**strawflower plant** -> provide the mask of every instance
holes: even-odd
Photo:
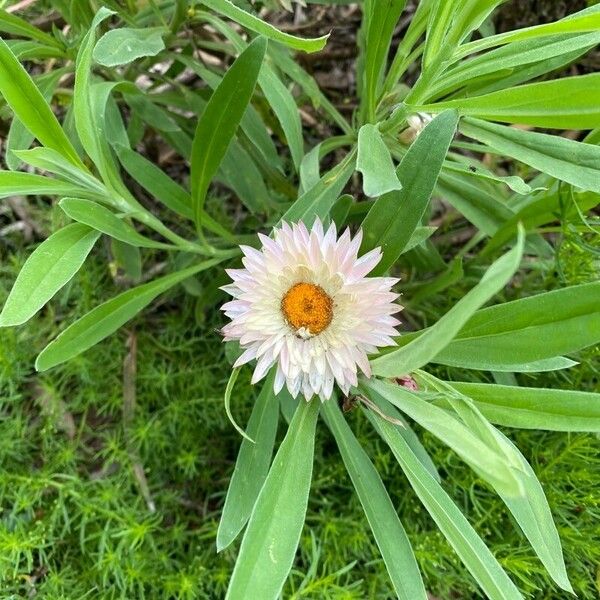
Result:
[[[0,196],[39,196],[58,199],[60,227],[33,251],[16,279],[0,315],[2,328],[29,322],[77,274],[102,237],[108,242],[110,268],[125,273],[129,288],[69,324],[39,354],[35,367],[42,372],[70,361],[114,333],[162,295],[174,290],[197,296],[197,312],[224,309],[222,332],[234,364],[224,396],[228,416],[239,371],[252,362],[254,384],[264,382],[243,434],[219,524],[215,548],[222,552],[244,532],[226,598],[266,600],[280,598],[294,562],[308,507],[317,425],[332,434],[389,573],[390,593],[405,600],[427,599],[426,589],[400,513],[340,405],[359,407],[394,457],[411,487],[486,597],[499,600],[523,598],[522,593],[444,488],[443,478],[418,437],[421,429],[436,437],[472,469],[475,481],[499,496],[548,572],[548,585],[572,592],[556,525],[536,473],[508,436],[496,427],[600,432],[600,393],[522,386],[521,375],[570,369],[575,353],[600,342],[600,284],[597,280],[504,302],[524,274],[554,268],[561,234],[598,235],[593,209],[600,203],[600,74],[553,77],[600,42],[600,4],[554,22],[495,34],[490,17],[502,0],[443,2],[421,0],[398,36],[405,1],[364,1],[358,41],[356,107],[350,121],[295,58],[297,52],[318,53],[337,35],[309,38],[293,35],[265,21],[255,6],[225,0],[80,3],[54,2],[65,27],[46,32],[11,12],[0,10],[0,89],[3,115],[11,119],[0,183]],[[419,302],[463,280],[470,289],[442,316],[431,323]],[[176,180],[143,154],[156,138],[182,160],[187,174]],[[330,132],[315,144],[303,129],[299,107],[313,111]],[[449,250],[437,241],[446,230],[461,234]],[[273,457],[279,420],[290,424]],[[161,274],[143,267],[147,258],[159,256]],[[514,160],[515,171],[502,172],[502,159]],[[41,73],[37,66],[51,56],[52,68]],[[546,130],[574,130],[569,138]]]

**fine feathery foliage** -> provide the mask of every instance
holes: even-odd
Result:
[[[496,600],[598,596],[597,434],[600,430],[597,355],[600,332],[598,217],[594,213],[600,203],[600,75],[593,73],[564,77],[552,72],[576,62],[600,41],[600,4],[549,23],[496,34],[492,15],[502,0],[405,3],[364,0],[357,40],[355,109],[351,115],[326,96],[298,53],[320,53],[337,35],[298,36],[270,23],[258,6],[221,0],[156,2],[43,1],[34,10],[52,9],[63,29],[48,27],[0,7],[0,112],[8,126],[0,179],[1,219],[12,210],[41,241],[26,258],[10,224],[2,230],[2,290],[0,321],[0,586],[7,597],[85,598],[365,598],[487,597]],[[346,398],[337,389],[305,401],[283,386],[276,366],[256,392],[250,387],[238,344],[219,341],[227,268],[249,265],[269,239],[255,234],[300,222],[311,228],[316,221],[361,230],[360,255],[381,248],[381,259],[370,275],[400,277],[404,324],[394,346],[374,354]]]

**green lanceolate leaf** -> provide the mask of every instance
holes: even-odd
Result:
[[[267,43],[266,38],[256,38],[235,61],[212,94],[198,123],[193,142],[191,165],[191,174],[192,198],[196,223],[198,227],[202,226],[202,211],[207,190],[224,157],[253,94],[266,49]]]
[[[294,97],[291,92],[268,62],[264,62],[259,74],[258,83],[268,103],[272,109],[280,124],[290,151],[295,169],[299,168],[304,152],[303,144],[302,127],[299,111]],[[241,52],[246,48],[247,44],[239,34],[220,20],[207,14],[206,20],[231,41],[236,49]]]
[[[193,219],[193,213],[190,194],[182,187],[161,170],[160,168],[140,154],[124,146],[117,146],[116,151],[119,159],[124,168],[130,176],[155,198],[171,210],[188,219]]]
[[[292,158],[295,168],[298,169],[301,163],[304,152],[304,147],[302,132],[302,127],[299,110],[294,97],[274,70],[267,63],[262,70],[259,79],[259,84],[267,100],[281,124]]]
[[[26,71],[20,64],[4,41],[0,39],[0,92],[17,117],[30,132],[44,145],[57,151],[75,165],[84,168],[82,163],[76,151],[64,132],[54,114],[40,91]]]
[[[560,540],[544,491],[532,468],[512,442],[488,422],[470,398],[455,392],[451,386],[441,382],[437,383],[433,384],[441,393],[446,393],[449,401],[455,411],[470,429],[474,433],[488,446],[506,457],[507,461],[514,466],[514,474],[518,479],[523,493],[518,496],[507,495],[500,489],[496,489],[530,542],[533,548],[555,582],[562,588],[573,593],[566,571]]]
[[[469,319],[453,341],[435,357],[435,361],[444,364],[469,368],[484,369],[541,361],[579,350],[600,342],[600,281],[545,293],[479,310]]]
[[[127,198],[129,195],[121,180],[117,165],[112,154],[105,133],[104,118],[107,96],[117,83],[113,82],[101,82],[99,86],[93,85],[92,70],[92,55],[96,37],[96,29],[100,24],[114,13],[103,6],[96,14],[88,31],[82,41],[77,55],[73,99],[73,111],[77,133],[84,149],[98,170],[105,184]]]
[[[600,126],[600,73],[549,81],[538,82],[501,90],[483,95],[457,99],[420,107],[419,110],[457,109],[463,115],[477,117],[489,120],[563,129],[592,129]]]
[[[333,206],[350,177],[355,169],[355,153],[353,149],[337,166],[322,176],[318,183],[301,195],[285,213],[281,220],[289,223],[303,221],[311,227],[316,217],[325,218]]]
[[[76,185],[56,179],[35,174],[15,171],[0,171],[0,198],[22,195],[41,195],[56,196],[72,194],[77,194],[83,190]]]
[[[371,122],[374,118],[379,92],[387,64],[387,59],[393,33],[407,0],[388,0],[381,2],[374,0],[367,0],[364,4],[364,19],[366,30],[366,38],[364,42],[365,53],[364,62],[364,79],[363,100],[366,106],[366,118]]]
[[[401,466],[411,485],[427,510],[469,571],[490,600],[522,600],[522,596],[484,543],[452,500],[430,474],[416,457],[407,444],[391,424],[371,411],[367,411],[368,416],[390,448]]]
[[[266,380],[253,408],[246,432],[254,443],[245,438],[241,444],[233,474],[229,486],[217,534],[217,551],[219,552],[229,546],[236,538],[248,520],[267,475],[271,461],[278,421],[279,403],[273,391],[274,371]]]
[[[512,497],[518,496],[523,492],[513,464],[509,462],[504,454],[483,442],[471,431],[450,413],[428,402],[425,396],[414,393],[395,383],[387,383],[377,379],[360,382],[360,386],[373,401],[385,410],[385,403],[390,403],[441,440],[451,448],[483,479],[487,481],[495,488]]]
[[[111,67],[127,64],[141,57],[156,56],[165,46],[162,37],[168,30],[163,27],[155,27],[143,29],[138,29],[125,27],[108,31],[98,41],[93,52],[93,57],[96,62],[104,66]]]
[[[311,39],[304,39],[282,32],[274,27],[251,14],[243,10],[228,0],[203,0],[203,4],[238,23],[246,28],[274,41],[281,43],[291,48],[307,52],[316,52],[322,49],[326,43],[329,35]]]
[[[15,151],[25,150],[30,147],[35,137],[19,119],[15,114],[11,122],[9,132],[6,139],[5,154],[5,160],[7,165],[10,170],[17,170],[22,166],[22,161],[16,156]],[[45,101],[50,103],[60,79],[62,78],[68,69],[56,69],[56,70],[38,77],[35,81]],[[60,155],[63,160],[73,167],[73,164],[67,159]],[[49,148],[41,148],[43,149],[59,153]]]
[[[45,371],[78,355],[102,340],[114,332],[143,309],[158,296],[182,281],[195,274],[218,264],[223,259],[211,259],[183,270],[131,289],[100,305],[72,324],[45,348],[36,359],[36,367],[37,371]]]
[[[244,600],[251,598],[266,600],[276,600],[291,569],[304,523],[312,474],[316,422],[321,402],[317,399],[308,402],[300,401],[285,438],[278,451],[252,511],[226,595],[227,600]]]
[[[565,203],[564,195],[559,193],[532,198],[527,200],[517,212],[499,228],[482,251],[480,256],[487,256],[499,248],[514,236],[520,222],[528,231],[545,224],[552,223],[557,220],[558,215],[565,219],[578,216],[580,212],[584,213],[596,207],[600,202],[600,195],[592,192],[573,193],[570,197],[571,203]]]
[[[581,431],[600,432],[600,394],[585,392],[566,390],[519,387],[461,382],[451,382],[451,386],[474,400],[475,404],[484,416],[492,422],[503,426],[530,429],[537,429],[559,431]]]
[[[100,234],[86,226],[78,224],[71,224],[59,230],[38,246],[25,263],[18,276],[0,315],[0,326],[12,326],[24,323],[28,320],[54,296],[79,270]]]
[[[155,198],[168,208],[183,217],[193,220],[193,213],[191,197],[188,192],[153,163],[140,154],[122,145],[117,145],[115,149],[121,163],[130,176]],[[233,235],[219,223],[204,211],[201,212],[204,225],[207,229],[224,238],[230,240],[234,239]]]
[[[61,48],[62,44],[56,39],[18,16],[3,9],[0,9],[0,31],[6,32],[19,37],[25,37],[38,42],[44,45],[54,46],[56,48]]]
[[[454,111],[445,111],[429,123],[413,143],[396,171],[403,190],[388,193],[378,199],[370,210],[363,223],[364,236],[361,251],[363,253],[381,245],[383,255],[382,259],[373,272],[374,275],[381,274],[390,268],[401,254],[419,224],[428,204],[448,149],[456,130],[459,115]]]
[[[324,403],[323,412],[326,421],[335,438],[343,460],[354,486],[384,561],[398,598],[402,600],[419,600],[428,598],[411,545],[390,498],[378,473],[361,445],[355,437],[333,398]]]
[[[477,309],[502,289],[510,280],[519,266],[524,246],[524,235],[521,229],[516,246],[492,264],[478,284],[471,290],[433,326],[427,329],[415,339],[404,346],[375,359],[372,364],[374,374],[389,377],[404,375],[427,364],[449,344]]]
[[[455,54],[454,58],[457,59],[485,49],[519,41],[569,33],[569,34],[591,32],[597,32],[600,26],[600,7],[594,5],[555,22],[533,26],[485,37],[462,45]]]
[[[396,174],[390,153],[376,125],[366,124],[360,128],[358,136],[358,152],[356,169],[363,175],[363,192],[370,197],[377,197],[395,190],[400,190],[402,186]]]
[[[55,174],[77,186],[88,190],[89,192],[100,195],[108,195],[106,188],[88,171],[75,166],[66,159],[58,152],[50,148],[41,147],[37,147],[27,150],[14,151],[14,154],[22,161],[38,169],[50,172]]]
[[[462,133],[485,144],[498,153],[512,157],[544,173],[586,190],[600,192],[600,147],[591,144],[573,141],[562,137],[521,130],[479,120],[468,117],[464,119],[460,128]]]
[[[513,86],[500,84],[514,81],[514,85],[526,81],[551,70],[557,65],[572,61],[574,53],[578,56],[599,43],[600,39],[600,32],[571,35],[566,34],[538,39],[515,42],[462,62],[442,76],[439,81],[434,83],[429,97],[440,97],[467,85],[468,91],[467,96],[481,95],[480,89],[485,89],[490,86],[507,88]]]
[[[171,248],[170,245],[154,241],[140,234],[136,230],[105,207],[93,201],[75,198],[65,198],[60,201],[59,205],[70,218],[122,242],[138,247],[151,248]]]

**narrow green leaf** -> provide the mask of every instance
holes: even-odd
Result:
[[[528,429],[537,429],[559,431],[581,431],[600,432],[600,394],[567,390],[519,387],[461,382],[450,382],[451,386],[473,399],[484,416],[494,423],[504,426]]]
[[[93,52],[93,59],[102,66],[113,67],[127,64],[139,58],[149,56],[156,56],[165,46],[162,37],[169,31],[163,27],[154,27],[139,29],[124,27],[107,31],[98,41]]]
[[[252,511],[226,595],[227,600],[244,600],[251,598],[266,600],[277,600],[293,563],[305,518],[312,473],[316,422],[321,402],[317,399],[307,402],[300,402],[285,438],[278,451]]]
[[[500,489],[496,490],[505,503],[540,559],[553,579],[562,589],[574,593],[567,575],[559,536],[544,491],[533,470],[515,445],[505,436],[488,422],[474,404],[471,399],[456,392],[450,385],[440,382],[441,386],[435,386],[441,391],[449,392],[448,399],[453,408],[469,428],[473,432],[487,445],[506,457],[509,463],[515,466],[514,472],[520,483],[522,494],[518,496],[509,496]]]
[[[542,172],[586,190],[600,192],[600,146],[574,141],[558,136],[526,131],[478,120],[468,117],[463,120],[460,129],[462,133],[487,145],[499,153],[516,159]]]
[[[226,414],[230,422],[240,435],[247,441],[254,443],[254,440],[249,436],[246,433],[237,423],[232,414],[230,405],[231,397],[241,367],[237,367],[232,370],[224,394],[224,406]]]
[[[426,429],[455,451],[481,478],[487,481],[494,487],[511,496],[517,496],[523,491],[514,466],[509,462],[504,454],[483,442],[471,431],[450,413],[430,403],[423,394],[416,394],[395,383],[388,383],[374,378],[370,380],[361,380],[360,388],[370,398],[383,409],[388,402]]]
[[[76,151],[64,132],[42,94],[29,75],[12,53],[4,41],[0,39],[0,92],[16,116],[31,133],[45,146],[54,149],[75,165],[85,169]]]
[[[133,228],[107,208],[93,201],[75,198],[65,198],[60,201],[59,205],[66,214],[74,220],[125,243],[138,247],[151,248],[171,248],[170,245],[154,241],[140,234]]]
[[[524,246],[524,235],[521,229],[518,241],[514,248],[493,263],[475,287],[471,290],[432,326],[406,345],[381,356],[372,361],[373,374],[390,377],[403,375],[423,366],[436,357],[453,339],[477,309],[502,289],[510,280],[519,266]]]
[[[214,11],[231,19],[246,28],[270,39],[274,41],[279,42],[291,48],[309,53],[316,52],[322,49],[326,44],[329,34],[318,38],[306,39],[295,36],[282,32],[274,27],[251,14],[243,10],[228,0],[203,0],[203,4],[214,10]]]
[[[499,365],[526,363],[555,357],[600,343],[600,281],[566,288],[494,306],[477,311],[467,322],[453,341],[436,355],[435,362],[470,368],[487,368],[491,365]]]
[[[28,150],[14,151],[14,154],[22,161],[38,169],[59,175],[63,179],[71,183],[76,186],[86,189],[95,194],[102,195],[108,195],[106,188],[92,175],[87,170],[83,170],[73,164],[63,157],[64,156],[51,148],[37,147]]]
[[[391,192],[379,198],[370,210],[363,223],[364,236],[361,252],[366,252],[380,245],[383,253],[382,259],[373,272],[374,275],[382,274],[390,268],[401,254],[421,220],[428,204],[448,149],[456,130],[459,115],[454,111],[447,111],[440,114],[427,125],[408,150],[397,170],[397,174],[403,188],[398,192]]]
[[[512,77],[518,78],[513,85],[533,78],[537,74],[550,71],[555,64],[562,64],[562,60],[583,53],[600,42],[600,31],[590,33],[570,35],[565,34],[531,40],[526,40],[512,43],[459,63],[456,67],[446,72],[438,81],[434,82],[429,93],[431,97],[442,97],[454,90],[467,86],[469,90],[468,96],[479,95],[479,88],[489,86],[493,80],[505,79],[508,83]],[[546,65],[547,71],[542,69],[541,62]],[[503,88],[513,87],[504,84]]]
[[[356,169],[363,175],[363,192],[370,197],[378,197],[394,190],[400,190],[402,186],[396,174],[392,158],[377,126],[369,123],[361,127],[358,134],[358,152]]]
[[[226,184],[234,190],[236,194],[251,213],[264,213],[269,208],[270,202],[269,192],[259,169],[251,156],[238,141],[234,139],[228,148],[219,170],[226,181]]]
[[[0,198],[4,198],[19,195],[43,195],[56,196],[73,194],[77,194],[81,192],[81,188],[70,183],[48,177],[30,173],[11,171],[0,171]]]
[[[183,217],[193,220],[193,213],[190,194],[182,187],[167,175],[157,166],[140,154],[124,146],[116,146],[116,152],[121,163],[128,174],[148,192],[165,206]]]
[[[600,197],[597,193],[584,192],[571,195],[572,205],[565,203],[563,195],[558,193],[531,198],[509,219],[499,228],[482,251],[480,256],[488,256],[514,237],[519,223],[523,224],[528,231],[545,224],[555,222],[560,215],[565,219],[578,216],[579,211],[585,213],[600,204]]]
[[[192,197],[196,223],[199,228],[203,225],[202,211],[207,190],[210,183],[222,161],[253,94],[266,49],[267,43],[266,38],[257,38],[240,55],[226,73],[219,85],[214,91],[198,123],[193,142],[191,165]]]
[[[389,446],[419,498],[462,561],[490,600],[522,600],[522,596],[514,584],[508,577],[493,555],[452,500],[423,466],[413,453],[410,448],[390,423],[370,411],[366,411],[368,416]]]
[[[268,62],[264,61],[258,79],[258,83],[268,103],[275,114],[281,126],[291,153],[295,169],[299,168],[304,153],[303,144],[302,128],[299,111],[294,97],[291,92]],[[247,45],[243,38],[233,29],[219,19],[207,14],[203,17],[229,40],[230,40],[238,52],[243,52]]]
[[[301,195],[285,213],[281,220],[289,223],[302,221],[311,226],[316,216],[324,220],[331,209],[355,169],[355,153],[353,149],[337,166],[322,176],[318,183]]]
[[[103,82],[94,85],[91,72],[92,66],[92,55],[96,37],[96,28],[114,12],[102,6],[96,14],[88,31],[82,41],[77,55],[73,99],[73,111],[77,133],[84,149],[98,170],[105,184],[127,197],[129,195],[120,178],[119,172],[104,132],[104,119],[107,97],[111,91],[119,82]]]
[[[0,9],[0,31],[21,37],[25,37],[45,45],[53,46],[60,49],[63,45],[56,39],[18,16],[3,9]]]
[[[267,63],[260,73],[258,82],[267,100],[277,117],[285,134],[295,168],[298,169],[301,163],[304,152],[304,145],[302,131],[302,127],[299,110],[294,97],[275,72]]]
[[[556,80],[533,83],[501,90],[484,95],[455,99],[424,106],[416,107],[416,110],[435,111],[442,109],[457,109],[462,115],[473,116],[488,120],[523,124],[560,129],[590,129],[600,126],[600,72],[586,75],[563,78]]]
[[[68,327],[41,352],[36,361],[36,370],[45,371],[80,354],[113,333],[148,305],[159,295],[191,276],[218,264],[223,259],[210,259],[181,271],[171,274],[129,290],[98,306]]]
[[[15,114],[11,122],[9,131],[6,141],[5,160],[7,165],[10,170],[17,170],[22,166],[22,161],[16,156],[15,151],[25,150],[30,147],[35,137],[19,119]],[[37,77],[35,81],[45,101],[50,104],[55,90],[59,81],[67,71],[67,69],[57,69],[47,74]],[[72,164],[68,160],[63,158],[67,163]]]
[[[372,531],[398,598],[402,600],[425,600],[427,595],[411,545],[381,478],[364,450],[352,432],[335,401],[332,399],[324,403],[323,414],[328,426],[333,434]]]
[[[444,168],[439,177],[436,191],[442,196],[457,210],[486,235],[492,235],[508,220],[515,214],[505,203],[498,201],[498,194],[494,194],[469,174]]]
[[[98,238],[99,233],[83,225],[71,224],[59,230],[39,245],[29,257],[22,268],[8,297],[0,316],[0,327],[19,325],[26,322],[56,294],[79,270]]]
[[[218,552],[229,546],[236,538],[249,519],[253,507],[266,478],[271,461],[278,421],[279,405],[273,391],[274,369],[265,382],[253,408],[246,432],[254,443],[244,438],[241,444],[233,474],[229,486],[218,530],[216,543]]]
[[[480,52],[485,49],[513,42],[566,33],[574,33],[597,32],[600,26],[600,6],[595,5],[568,16],[558,21],[534,26],[498,34],[464,44],[457,51],[454,56],[455,61],[472,53]]]
[[[387,60],[391,42],[394,31],[407,0],[386,0],[382,3],[375,0],[366,0],[364,4],[364,24],[366,31],[364,46],[364,83],[363,98],[366,105],[366,118],[373,122],[379,93],[387,65]]]

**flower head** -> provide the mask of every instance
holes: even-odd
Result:
[[[358,258],[362,231],[352,238],[348,229],[338,239],[334,223],[325,233],[321,221],[317,219],[310,231],[303,223],[285,224],[275,229],[273,239],[259,233],[263,247],[259,250],[242,245],[244,268],[226,270],[234,282],[222,288],[235,298],[221,307],[232,321],[223,328],[224,341],[238,340],[245,350],[235,363],[236,367],[257,359],[251,383],[259,382],[275,364],[275,393],[279,392],[285,384],[295,398],[300,391],[308,401],[315,394],[323,400],[330,398],[335,382],[346,395],[352,386],[357,385],[357,369],[369,378],[371,374],[367,354],[375,352],[378,347],[393,345],[399,322],[393,315],[402,309],[395,301],[399,296],[390,289],[399,280],[387,277],[365,277],[380,261],[381,251],[377,248]]]

